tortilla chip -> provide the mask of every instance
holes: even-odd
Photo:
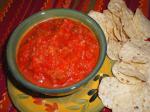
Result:
[[[112,39],[117,41],[118,40],[114,33],[114,27],[116,27],[116,26],[113,20],[113,16],[111,12],[108,10],[104,10],[103,13],[107,19],[106,26],[106,31],[109,39]]]
[[[98,94],[102,101],[104,105],[105,106],[111,109],[112,109],[113,112],[149,112],[150,110],[150,91],[149,86],[146,85],[146,83],[142,82],[135,85],[133,85],[123,84],[116,79],[117,78],[111,77],[106,77],[108,78],[103,78],[100,84],[99,88],[99,92]]]
[[[126,39],[127,38],[127,40],[130,36],[130,38],[133,37],[135,38],[136,37],[135,34],[135,28],[132,27],[134,27],[133,20],[133,16],[134,16],[132,11],[129,9],[127,7],[124,1],[122,0],[111,0],[108,5],[108,10],[110,10],[113,14],[114,15],[118,17],[120,19],[121,23],[121,27],[118,28],[121,30],[120,33],[122,32],[123,38],[122,40],[126,41]],[[125,39],[124,37],[126,37]]]
[[[98,22],[98,23],[102,28],[107,39],[107,54],[109,58],[113,60],[117,60],[117,61],[112,68],[112,71],[115,77],[109,77],[103,78],[99,86],[99,92],[98,94],[102,101],[105,106],[109,108],[114,112],[150,112],[150,43],[144,41],[145,38],[150,37],[150,21],[142,14],[141,10],[137,9],[135,15],[131,10],[127,8],[125,1],[121,0],[110,0],[108,6],[108,10],[104,10],[103,13],[95,12],[90,12],[89,15]]]
[[[105,35],[106,39],[107,41],[108,39],[108,35],[106,29],[106,24],[108,20],[107,19],[103,13],[98,12],[91,10],[93,11],[91,11],[87,14],[92,18],[99,24],[103,31]]]
[[[124,1],[122,0],[110,0],[109,4],[108,5],[108,10],[109,10],[115,15],[119,17],[123,16],[122,15],[122,8],[127,8],[127,7]]]
[[[144,99],[142,99],[143,102],[142,103],[144,107],[143,110],[143,112],[149,112],[150,110],[150,86],[148,86],[150,85],[146,86],[146,88],[142,88],[145,90],[143,90],[144,94]]]
[[[123,25],[122,25],[120,17],[118,17],[114,15],[113,16],[113,20],[116,26],[115,28],[114,26],[114,33],[117,38],[119,41],[126,42],[129,38],[126,34],[123,29]]]
[[[145,41],[140,41],[136,40],[132,41],[134,40],[130,41],[129,41],[124,44],[120,50],[119,55],[119,57],[122,61],[130,63],[134,62],[135,63],[146,63],[150,62],[150,43]]]
[[[116,65],[114,66],[117,66],[118,71],[123,74],[129,76],[135,77],[143,81],[146,81],[148,76],[147,73],[148,70],[150,66],[150,63],[143,64],[131,63],[119,62],[114,64]]]
[[[133,24],[134,24],[136,29],[139,36],[139,38],[145,39],[150,37],[150,21],[143,15],[142,11],[138,8],[137,9],[133,19]]]
[[[119,60],[119,52],[121,48],[123,43],[121,42],[116,41],[112,39],[110,39],[108,40],[107,49],[107,54],[110,59],[115,60]]]
[[[106,24],[106,28],[107,32],[110,36],[110,38],[118,41],[126,41],[126,40],[128,37],[125,33],[122,28],[122,25],[119,17],[114,15],[108,10],[104,10],[103,13],[108,19],[109,20]],[[114,37],[116,38],[113,38]]]
[[[137,84],[142,82],[142,81],[134,77],[129,76],[125,75],[120,72],[118,67],[120,66],[118,66],[119,62],[116,62],[112,68],[112,72],[115,77],[121,82],[125,84]]]
[[[129,92],[128,86],[125,85],[119,82],[116,78],[112,77],[105,77],[107,78],[103,78],[99,86],[99,92],[98,94],[102,101],[105,106],[111,109],[112,109],[113,105],[113,101],[115,97],[123,93],[124,93],[124,94]],[[125,89],[122,89],[123,88]]]
[[[146,81],[150,88],[150,66],[147,72],[147,81]]]
[[[130,20],[129,17],[127,19],[125,16],[121,18],[122,20],[123,25],[124,23],[124,30],[128,36],[132,39],[139,39],[143,40],[150,37],[150,29],[149,31],[150,27],[150,21],[145,17],[140,9],[137,9],[135,14],[133,18],[131,15],[130,19],[131,18]],[[125,15],[124,13],[123,15]],[[127,15],[129,15],[128,13]]]
[[[114,27],[114,33],[117,38],[118,41],[122,41],[122,38],[120,33],[121,33],[119,28],[117,27],[118,26]]]
[[[117,97],[117,95],[113,100],[113,107],[112,108],[113,112],[133,112],[133,103],[131,99],[132,99],[132,97],[131,93],[127,92],[129,93],[121,94]]]

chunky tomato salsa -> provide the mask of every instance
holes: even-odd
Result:
[[[53,19],[50,19],[37,24],[31,28],[30,29],[30,30],[25,33],[23,37],[19,43],[17,51],[17,59],[16,57],[18,67],[20,71],[27,80],[36,85],[41,87],[48,88],[60,88],[68,86],[76,83],[80,81],[86,77],[93,69],[96,65],[99,57],[100,47],[97,39],[94,34],[90,29],[80,22],[67,18],[57,18]]]

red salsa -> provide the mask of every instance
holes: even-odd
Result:
[[[31,28],[30,29],[30,30],[25,33],[18,46],[17,55],[17,59],[16,57],[18,67],[20,71],[27,80],[36,85],[41,87],[48,88],[60,88],[68,86],[76,83],[80,81],[86,77],[93,70],[97,63],[99,57],[100,47],[97,39],[94,34],[90,29],[80,22],[71,19],[65,18],[57,18],[53,19],[50,19],[37,24]]]

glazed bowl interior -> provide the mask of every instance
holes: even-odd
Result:
[[[19,25],[15,30],[11,36],[8,42],[7,47],[7,58],[8,66],[12,74],[16,80],[22,84],[27,88],[40,93],[47,94],[53,94],[66,93],[72,91],[77,88],[78,88],[89,81],[91,79],[94,77],[102,65],[105,58],[106,52],[106,41],[103,32],[100,27],[93,19],[88,16],[76,11],[67,9],[50,9],[52,10],[42,11],[28,18]],[[98,61],[96,66],[93,70],[89,75],[79,82],[73,85],[67,87],[61,88],[52,89],[39,87],[27,81],[21,74],[17,66],[16,62],[16,58],[17,46],[19,41],[23,35],[27,30],[35,25],[40,22],[51,18],[59,18],[57,17],[71,18],[77,20],[86,25],[94,32],[96,36],[100,46],[100,52]]]

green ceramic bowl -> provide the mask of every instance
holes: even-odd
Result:
[[[102,65],[105,58],[106,52],[106,42],[105,37],[101,28],[100,27],[93,19],[86,15],[76,11],[67,9],[50,9],[52,10],[43,11],[39,12],[28,18],[19,25],[15,30],[11,36],[8,42],[7,49],[7,58],[8,66],[11,72],[15,79],[23,85],[30,90],[34,91],[39,93],[52,95],[56,96],[61,95],[65,95],[73,92],[79,88],[93,78],[96,74]],[[23,34],[32,26],[42,21],[50,18],[54,18],[55,17],[63,17],[72,18],[77,20],[88,26],[96,35],[97,38],[100,44],[100,56],[98,60],[98,62],[96,66],[93,70],[86,78],[75,84],[64,88],[55,89],[51,89],[39,87],[27,81],[19,71],[17,67],[16,60],[16,48],[19,41]]]

